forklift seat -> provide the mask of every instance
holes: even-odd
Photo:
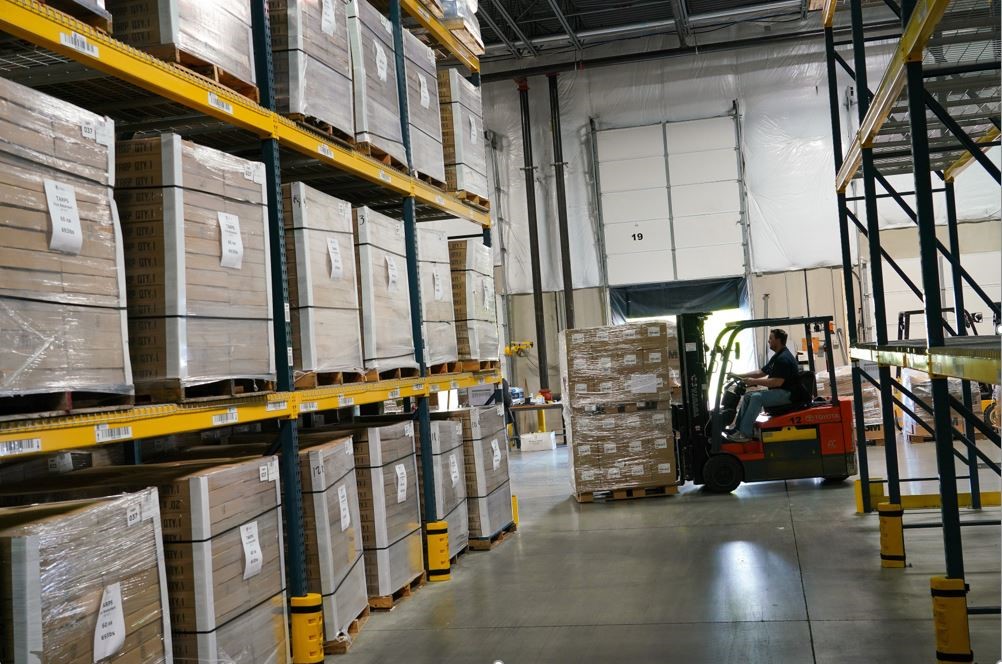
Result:
[[[764,408],[764,412],[770,416],[776,416],[783,415],[805,409],[812,406],[817,395],[816,374],[811,371],[799,371],[798,378],[801,388],[800,392],[803,397],[790,404],[774,406]]]

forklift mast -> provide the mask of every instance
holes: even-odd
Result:
[[[708,456],[709,441],[706,429],[710,418],[708,406],[708,386],[704,332],[704,324],[707,314],[680,314],[677,318],[677,331],[681,372],[680,376],[682,396],[682,405],[673,405],[673,425],[678,434],[676,444],[680,480],[687,480],[702,483],[702,468]]]

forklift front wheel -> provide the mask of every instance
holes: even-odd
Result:
[[[704,485],[707,490],[716,493],[732,493],[743,480],[743,468],[741,462],[735,457],[729,454],[724,453],[710,456],[703,466],[703,473]]]

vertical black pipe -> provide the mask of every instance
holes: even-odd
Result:
[[[558,74],[548,74],[551,128],[553,149],[556,194],[563,288],[566,328],[572,330],[575,326],[573,288],[571,262],[571,252],[569,236],[565,181],[565,163],[563,158],[558,83]]]
[[[530,116],[527,81],[520,78],[517,82],[520,100],[521,120],[527,209],[530,251],[530,259],[533,289],[533,297],[536,333],[536,347],[539,370],[539,384],[541,390],[549,390],[549,374],[546,344],[545,319],[539,251],[539,241],[534,176],[535,167],[533,163]]]
[[[954,183],[951,179],[945,182],[945,191],[950,252],[954,258],[951,271],[954,294],[954,307],[956,314],[956,335],[961,336],[968,336],[962,274],[959,268],[960,260],[960,247]],[[981,509],[982,505],[980,489],[980,479],[978,473],[978,458],[974,448],[968,448],[967,452],[972,502],[972,508]],[[965,379],[962,383],[962,398],[966,409],[971,411],[973,406],[972,383]],[[975,441],[975,432],[973,424],[965,417],[965,435],[970,441]]]
[[[288,290],[282,201],[279,145],[276,139],[264,139],[261,145],[261,156],[265,167],[270,253],[273,323],[277,390],[289,391],[293,390],[291,335],[290,323],[286,315],[288,304]],[[303,596],[306,592],[305,551],[297,427],[294,419],[279,420],[279,446],[281,453],[280,469],[286,532],[287,564],[286,574],[290,597]],[[256,0],[251,4],[256,77],[262,105],[271,110],[275,108],[274,74],[272,58],[269,16],[266,0]]]
[[[872,148],[864,146],[861,150],[872,297],[874,304],[874,317],[877,345],[886,345],[888,341],[879,224],[875,184],[875,168]],[[900,487],[897,454],[897,441],[890,380],[891,374],[889,366],[880,366],[878,372],[881,396],[881,409],[885,443],[885,459],[888,494],[891,503],[900,504]],[[861,125],[870,107],[868,89],[862,8],[860,0],[850,0],[855,77],[857,87],[858,115]]]

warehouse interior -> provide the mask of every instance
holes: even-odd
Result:
[[[1002,440],[1002,188],[1002,11],[985,0],[0,0],[0,661],[18,664],[480,662],[889,663],[1002,661]]]

